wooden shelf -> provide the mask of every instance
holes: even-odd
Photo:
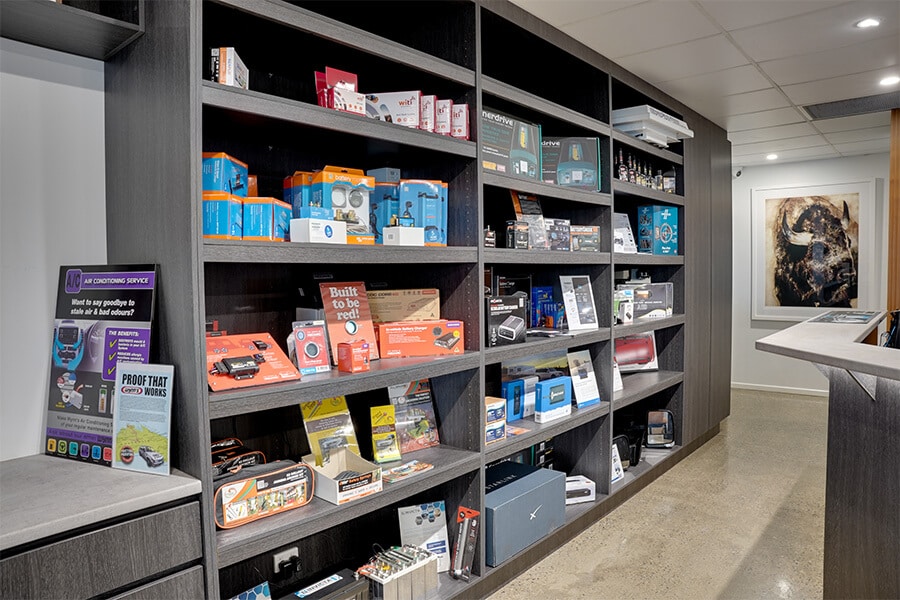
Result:
[[[681,265],[685,264],[685,259],[683,255],[658,255],[646,253],[613,253],[613,262],[616,266],[625,265],[655,265],[660,266],[677,265]]]
[[[614,393],[613,410],[617,410],[637,402],[654,394],[682,383],[684,379],[684,373],[676,371],[660,371],[626,373],[622,374],[624,389]]]
[[[660,148],[647,142],[624,133],[612,128],[611,131],[612,139],[616,142],[628,145],[642,152],[654,155],[667,161],[679,165],[684,165],[684,160],[682,156],[666,149]]]
[[[609,328],[603,328],[593,331],[588,331],[572,335],[563,335],[549,338],[533,336],[526,338],[527,342],[483,349],[485,364],[496,364],[504,361],[536,355],[554,351],[580,347],[610,340]]]
[[[543,250],[530,250],[499,248],[484,248],[484,262],[490,264],[531,264],[554,265],[604,265],[610,263],[610,254],[606,252],[570,252]]]
[[[668,193],[616,179],[611,184],[617,200],[624,197],[634,197],[642,199],[647,199],[674,205],[684,206],[685,200],[682,195]]]
[[[636,321],[630,324],[622,325],[614,325],[613,332],[613,337],[616,338],[652,331],[656,331],[685,324],[685,314],[663,318],[646,319]]]
[[[497,187],[553,198],[572,201],[592,205],[611,206],[611,195],[606,193],[568,188],[553,184],[544,183],[536,180],[526,179],[505,175],[488,170],[483,170],[482,179],[485,184]]]
[[[634,483],[641,477],[649,473],[656,467],[674,455],[677,451],[681,449],[681,446],[676,446],[670,449],[660,449],[642,448],[641,457],[638,465],[629,468],[624,474],[624,478],[616,482],[611,485],[611,495],[621,491],[629,485]]]
[[[361,264],[379,264],[392,263],[405,264],[422,262],[448,264],[477,262],[477,249],[466,247],[429,247],[363,246],[328,244],[305,244],[285,242],[259,242],[204,239],[202,251],[203,261],[207,263],[282,263],[293,264],[297,263],[342,264],[354,263]]]

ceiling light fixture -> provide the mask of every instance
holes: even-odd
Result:
[[[767,160],[776,160],[778,157],[778,155],[774,153],[770,154],[769,153],[766,157]]]
[[[890,76],[880,80],[880,85],[885,86],[896,85],[894,84],[900,83],[900,76]]]
[[[880,21],[876,19],[870,18],[866,18],[856,23],[855,26],[858,28],[865,28],[876,27],[880,25]]]

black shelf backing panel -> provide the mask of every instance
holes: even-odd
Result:
[[[583,349],[593,344],[610,340],[609,328],[603,327],[597,330],[577,334],[547,338],[534,336],[528,337],[526,342],[504,346],[485,348],[483,353],[485,362],[488,365],[501,363],[505,361],[562,350],[576,350]]]
[[[685,324],[685,314],[675,314],[671,317],[637,320],[629,324],[624,324],[614,325],[613,336],[615,338],[664,329]]]
[[[612,183],[612,187],[615,195],[615,199],[620,205],[624,202],[644,204],[649,203],[662,203],[680,206],[685,206],[685,199],[682,195],[663,192],[616,179]]]
[[[477,263],[477,247],[405,247],[377,245],[373,246],[360,246],[341,244],[307,244],[284,242],[265,242],[205,239],[203,247],[203,261],[209,263],[251,263],[364,264],[384,264],[391,263],[401,265],[420,263],[438,264],[469,263]]]
[[[683,120],[683,115],[653,98],[643,93],[614,77],[612,79],[612,108],[615,110],[633,107],[634,106],[649,105],[672,116]]]
[[[620,144],[624,145],[626,154],[629,147],[646,154],[652,155],[665,162],[677,165],[683,165],[683,158],[681,154],[684,142],[672,144],[667,148],[661,148],[643,140],[634,137],[618,130],[613,127],[611,132],[615,150],[617,151]]]
[[[553,184],[548,184],[535,180],[515,177],[499,174],[492,171],[482,170],[482,182],[487,185],[508,190],[518,191],[539,196],[543,202],[558,200],[564,200],[591,205],[610,206],[613,202],[609,193],[595,192],[565,187]]]
[[[423,22],[422,12],[411,8],[408,1],[358,1],[307,0],[289,2],[323,16],[450,62],[468,69],[475,69],[475,3],[452,1],[431,1],[428,7],[429,14],[440,14],[440,26]]]
[[[527,433],[509,437],[505,441],[486,446],[485,454],[485,462],[490,463],[529,447],[543,440],[562,435],[585,424],[608,415],[610,411],[609,402],[601,402],[600,404],[580,409],[573,407],[571,416],[544,423],[537,423],[530,417],[511,422],[511,425],[529,429]]]
[[[653,372],[622,373],[624,389],[614,393],[613,410],[618,410],[652,395],[682,383],[684,376],[683,372],[667,371],[651,371]]]
[[[122,21],[136,25],[141,25],[142,21],[142,0],[62,0],[63,6],[68,6],[120,21]]]
[[[232,529],[217,532],[217,551],[220,569],[277,549],[281,546],[293,543],[306,544],[318,534],[343,524],[349,524],[358,534],[361,530],[358,523],[351,523],[360,517],[366,517],[364,529],[376,526],[373,517],[383,511],[396,510],[396,506],[415,505],[414,500],[426,495],[435,494],[434,500],[446,499],[437,495],[454,486],[458,491],[454,498],[446,498],[447,502],[458,503],[465,498],[470,479],[476,476],[482,460],[478,452],[469,452],[441,446],[415,452],[415,458],[435,465],[434,469],[391,484],[385,483],[382,492],[341,505],[335,505],[317,497],[305,506]],[[371,552],[371,545],[356,544],[347,539],[343,551],[356,547],[358,551],[367,553],[363,563]],[[396,528],[396,511],[388,522],[392,528]],[[381,465],[386,469],[402,463],[398,462]],[[452,483],[456,477],[464,480],[459,486]],[[313,552],[305,555],[311,561]],[[327,560],[322,568],[330,566]],[[271,563],[271,558],[266,555],[265,559]]]
[[[481,15],[482,74],[549,101],[556,103],[603,123],[609,123],[608,106],[609,99],[608,76],[604,72],[550,43],[537,34],[528,31],[490,11],[490,6],[484,6]],[[553,66],[541,73],[541,64]]]
[[[314,74],[327,66],[356,74],[358,78],[357,91],[364,93],[416,90],[461,102],[460,89],[473,87],[475,82],[474,71],[409,47],[283,2],[246,0],[220,0],[204,3],[204,19],[203,56],[213,47],[234,47],[250,72],[250,88],[289,98],[316,103]]]
[[[141,17],[143,9],[137,0],[104,3],[77,3],[73,6],[42,0],[0,1],[0,36],[22,42],[98,60],[106,60],[142,34],[144,30]]]

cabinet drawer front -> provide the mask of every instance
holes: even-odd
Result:
[[[103,593],[201,557],[201,540],[199,503],[193,502],[115,525],[29,551],[3,560],[0,564],[0,598],[84,598]]]
[[[174,574],[121,595],[114,596],[111,600],[156,600],[160,599],[171,600],[183,599],[188,600],[195,600],[204,597],[204,590],[203,567],[196,566]]]

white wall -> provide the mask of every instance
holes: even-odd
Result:
[[[733,295],[732,318],[732,382],[734,386],[764,389],[769,387],[792,388],[799,393],[825,394],[828,386],[827,379],[810,363],[755,350],[755,340],[794,324],[790,322],[751,320],[751,189],[793,184],[828,184],[874,178],[883,178],[884,184],[876,188],[876,219],[877,228],[875,276],[878,283],[878,305],[872,308],[883,309],[886,302],[886,193],[889,174],[889,153],[845,158],[743,168],[741,177],[733,179],[732,193],[733,203]]]
[[[0,461],[41,453],[57,280],[60,264],[106,264],[104,112],[104,63],[0,38],[0,247],[0,433]]]

